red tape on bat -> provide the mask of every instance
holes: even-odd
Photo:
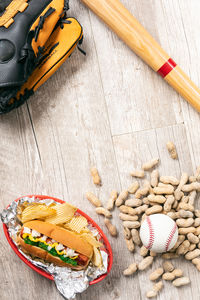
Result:
[[[175,68],[177,64],[170,58],[165,64],[164,63],[162,67],[161,65],[161,68],[156,72],[159,73],[163,78],[165,77]]]

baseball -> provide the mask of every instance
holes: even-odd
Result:
[[[145,220],[142,222],[140,230],[140,237],[143,244],[146,248],[155,252],[158,253],[166,252],[170,250],[174,246],[177,241],[178,237],[178,229],[176,224],[173,219],[172,220],[169,216],[162,214],[152,214],[154,215],[147,216]]]

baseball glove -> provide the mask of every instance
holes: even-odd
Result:
[[[75,18],[66,18],[66,12],[68,8],[68,0],[2,0],[0,4],[0,114],[6,113],[23,104],[60,66],[71,54],[77,45],[82,43],[82,27]]]

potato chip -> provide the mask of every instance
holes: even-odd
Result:
[[[21,210],[21,216],[23,216],[23,212],[26,216],[27,215],[31,214],[32,210],[36,208],[37,212],[38,209],[39,211],[39,209],[35,207],[38,207],[40,204],[40,208],[41,206],[45,207],[43,206],[47,207],[46,206],[45,204],[33,203],[29,204],[31,203],[27,204],[29,205],[24,205],[20,206],[18,211],[20,212]]]
[[[53,208],[58,204],[55,203],[51,203],[51,204],[47,206]]]
[[[51,216],[57,213],[56,212],[54,209],[50,208],[44,204],[40,204],[36,205],[31,204],[31,205],[26,207],[22,212],[20,218],[22,222],[23,223],[27,222],[31,220],[38,219],[44,219],[48,216]]]
[[[80,233],[82,234],[83,233],[90,233],[91,231],[87,228],[89,227],[84,227],[81,231]]]
[[[92,262],[95,266],[100,268],[101,266],[102,268],[102,257],[100,251],[95,247],[93,247],[94,252],[93,253]]]
[[[40,204],[38,203],[36,203],[32,202],[34,203],[30,203],[26,201],[25,202],[17,206],[17,214],[20,215],[21,215],[25,208],[30,207],[36,206]]]
[[[18,220],[22,222],[21,217],[21,215],[23,210],[22,206],[17,206],[17,216]]]
[[[81,236],[81,237],[94,247],[98,248],[99,247],[103,246],[103,244],[96,240],[96,238],[90,233],[91,234],[85,233],[84,232]]]
[[[88,225],[87,219],[85,217],[81,216],[76,216],[72,218],[70,222],[66,224],[66,227],[78,233],[80,233],[82,229]]]
[[[18,221],[19,220],[22,224],[22,221],[21,214],[17,214]]]
[[[63,203],[65,204],[58,204],[53,207],[54,210],[56,210],[56,215],[51,217],[46,218],[45,221],[54,224],[62,224],[67,222],[71,220],[75,213],[77,209],[77,208],[67,203]]]

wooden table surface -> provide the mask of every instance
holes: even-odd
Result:
[[[84,197],[85,191],[94,191],[105,205],[111,189],[121,190],[131,184],[130,171],[134,168],[140,167],[142,162],[158,156],[162,160],[159,168],[160,174],[180,176],[182,170],[192,174],[200,161],[200,123],[199,114],[192,108],[156,74],[133,53],[91,12],[78,1],[71,1],[71,8],[68,15],[76,17],[83,25],[85,37],[83,47],[87,54],[86,58],[77,51],[72,56],[48,82],[22,107],[6,115],[0,117],[0,199],[0,210],[17,197],[28,194],[47,194],[66,200],[82,209],[106,230],[101,217],[96,215],[92,206]],[[200,20],[199,16],[200,0],[123,0],[124,5],[133,13],[153,36],[192,79],[200,87]],[[28,268],[14,253],[9,246],[0,227],[0,300],[36,300],[40,299],[57,300],[62,299],[54,284]],[[90,288],[76,299],[85,300],[146,299],[145,293],[152,285],[147,278],[152,269],[129,278],[124,278],[122,272],[128,264],[139,257],[130,254],[126,248],[121,231],[122,227],[115,210],[113,220],[120,232],[119,239],[110,238],[114,256],[114,264],[110,275],[102,282]],[[168,300],[200,299],[199,274],[192,264],[179,259],[174,263],[183,269],[192,282],[190,286],[178,289],[172,287],[170,283],[164,283],[165,287],[157,299]],[[89,172],[90,167],[96,165],[103,180],[103,186],[99,189],[93,185]],[[179,161],[174,161],[169,158],[165,145],[168,140],[173,140],[177,146]],[[160,264],[159,258],[154,264],[154,268]]]

